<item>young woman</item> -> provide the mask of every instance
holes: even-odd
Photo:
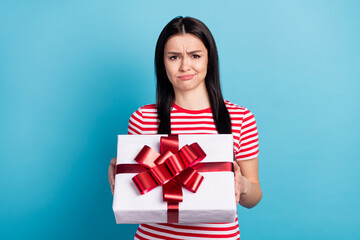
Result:
[[[177,17],[168,23],[161,33],[157,42],[155,56],[155,62],[157,81],[157,89],[156,104],[145,105],[132,114],[129,121],[128,134],[233,134],[234,143],[235,191],[235,201],[245,207],[249,208],[253,207],[260,201],[262,194],[259,183],[258,170],[258,137],[256,123],[253,115],[248,109],[237,105],[223,99],[220,86],[218,59],[216,44],[210,31],[201,21],[190,17]],[[234,223],[180,224],[140,224],[134,239],[240,239],[240,234],[237,218]],[[112,158],[109,168],[109,180],[112,192],[114,187],[114,172],[116,159]]]

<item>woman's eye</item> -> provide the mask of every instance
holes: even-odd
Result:
[[[200,58],[200,55],[195,54],[194,53],[193,58]]]
[[[172,56],[168,59],[173,60],[174,60],[178,58],[177,56]]]

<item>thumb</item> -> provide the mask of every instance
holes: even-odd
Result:
[[[234,171],[236,172],[240,172],[240,167],[236,161],[233,162],[234,166]]]

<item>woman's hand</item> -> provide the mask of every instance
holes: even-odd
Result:
[[[234,166],[235,174],[234,178],[235,186],[235,190],[236,206],[239,203],[241,194],[245,194],[248,190],[248,185],[249,181],[243,176],[242,177],[240,166],[236,163],[238,162],[234,161]]]
[[[116,162],[116,158],[112,158],[109,166],[108,175],[110,185],[112,194],[114,194],[114,190],[115,178],[115,170]]]

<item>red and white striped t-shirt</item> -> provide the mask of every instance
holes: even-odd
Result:
[[[148,239],[167,239],[174,240],[185,239],[189,240],[210,239],[240,239],[240,235],[238,223],[237,217],[234,223],[178,224],[140,224],[135,235],[135,239],[143,240]],[[246,108],[239,106],[228,101],[224,101],[229,112],[232,126],[232,131],[234,142],[234,152],[237,160],[245,160],[257,157],[259,152],[258,147],[258,134],[255,119],[252,113]],[[190,110],[184,109],[174,104],[171,113],[171,134],[218,134],[212,116],[211,108],[200,110]],[[143,106],[131,115],[128,128],[128,134],[157,134],[158,123],[156,105],[154,104]]]

